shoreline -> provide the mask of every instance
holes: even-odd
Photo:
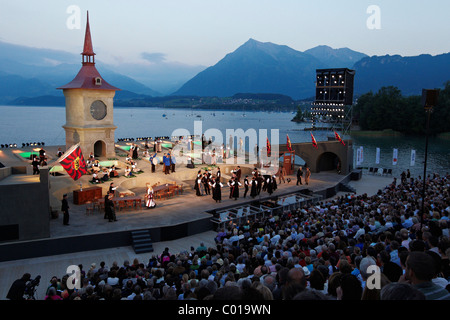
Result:
[[[384,130],[378,130],[380,131],[372,130],[351,130],[350,132],[350,136],[369,137],[400,137],[409,136],[405,134],[391,129],[386,129]]]

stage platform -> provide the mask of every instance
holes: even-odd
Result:
[[[210,195],[197,197],[192,187],[193,180],[198,170],[203,169],[204,165],[197,165],[195,169],[189,169],[179,166],[175,172],[165,176],[162,172],[150,173],[149,164],[142,160],[137,165],[145,170],[145,174],[135,178],[129,179],[122,177],[113,181],[122,188],[144,199],[145,189],[145,182],[160,180],[162,184],[166,181],[174,180],[183,185],[183,193],[167,200],[156,200],[157,206],[153,209],[147,209],[143,205],[141,210],[131,209],[116,210],[117,222],[110,222],[104,218],[104,213],[96,211],[91,215],[86,215],[86,206],[73,204],[72,193],[66,190],[74,190],[73,183],[68,187],[63,184],[70,180],[67,176],[51,177],[50,184],[56,199],[64,192],[68,192],[70,209],[70,225],[66,226],[62,224],[62,213],[56,219],[50,219],[50,236],[46,238],[27,241],[14,241],[0,244],[0,261],[6,261],[110,248],[128,246],[132,244],[131,232],[138,230],[149,230],[153,242],[158,242],[174,240],[213,230],[217,227],[211,220],[213,216],[208,211],[219,210],[235,206],[249,204],[254,201],[262,201],[275,197],[306,190],[320,195],[324,198],[332,197],[340,190],[342,185],[351,180],[351,175],[344,176],[333,172],[312,173],[309,185],[296,186],[296,179],[294,175],[286,176],[284,180],[291,179],[290,183],[278,183],[278,188],[271,196],[266,192],[262,191],[260,195],[254,199],[249,197],[243,198],[243,188],[240,189],[240,196],[239,200],[229,199],[229,187],[224,187],[222,191],[222,203],[216,203]],[[244,172],[251,171],[251,166],[245,167],[241,166]],[[59,206],[59,201],[53,199],[53,207]],[[229,165],[224,165],[221,172],[226,172]],[[105,191],[110,184],[106,182],[103,186]],[[228,181],[225,173],[223,181]],[[86,180],[90,177],[82,177]]]

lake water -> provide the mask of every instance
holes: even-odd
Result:
[[[128,138],[166,136],[171,136],[174,130],[182,128],[187,130],[192,134],[196,134],[194,123],[200,124],[203,133],[210,129],[217,129],[222,132],[226,143],[226,129],[233,129],[254,130],[266,129],[271,140],[271,129],[279,130],[279,144],[285,144],[287,133],[292,143],[311,142],[310,132],[302,130],[311,124],[291,122],[294,115],[290,112],[227,111],[211,110],[145,108],[128,108],[114,107],[114,124],[118,127],[115,132],[115,139]],[[27,142],[43,142],[47,145],[65,145],[65,133],[62,127],[65,123],[65,107],[57,107],[0,106],[0,144],[6,144],[17,143],[18,147]],[[353,138],[354,147],[362,146],[364,158],[361,167],[377,167],[392,168],[395,175],[409,168],[413,175],[423,175],[423,168],[425,144],[425,137],[357,137]],[[436,172],[444,174],[450,170],[450,140],[429,137],[427,173]],[[333,132],[319,131],[314,131],[314,135],[317,141],[326,141]],[[398,148],[398,163],[394,166],[392,162],[394,148]],[[415,166],[410,166],[410,157],[412,149],[416,150]],[[376,147],[380,148],[380,164],[375,164]],[[265,141],[259,141],[260,148],[265,146]],[[356,149],[355,147],[354,165],[356,167]],[[302,163],[302,159],[297,159],[296,163]],[[277,141],[270,140],[273,146]]]

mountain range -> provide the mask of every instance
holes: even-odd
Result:
[[[314,82],[316,69],[320,68],[341,67],[350,68],[358,61],[368,55],[347,49],[335,49],[325,46],[319,46],[303,52],[297,51],[287,46],[270,43],[265,43],[250,39],[236,50],[226,56],[215,65],[206,69],[195,76],[173,94],[178,95],[221,96],[219,97],[230,96],[239,92],[264,93],[277,93],[287,95],[297,99],[307,98],[313,96],[315,91]]]
[[[250,39],[211,67],[163,63],[155,64],[149,63],[145,65],[124,63],[120,67],[101,63],[98,59],[96,65],[98,70],[108,82],[123,90],[116,94],[117,99],[142,99],[161,96],[207,96],[230,97],[238,93],[271,93],[287,95],[297,100],[314,98],[315,86],[314,82],[316,69],[327,68],[350,68],[356,71],[354,90],[355,96],[371,91],[376,91],[384,86],[396,86],[406,95],[420,95],[422,88],[442,88],[445,82],[450,80],[450,53],[433,56],[424,54],[412,57],[403,57],[398,55],[372,56],[346,48],[336,49],[323,45],[301,52],[284,45]],[[55,105],[59,104],[63,96],[61,91],[55,88],[71,81],[77,73],[81,66],[79,55],[62,51],[21,46],[0,41],[0,104],[32,104],[37,101],[48,105],[53,100]],[[155,89],[153,85],[158,86],[160,90]]]

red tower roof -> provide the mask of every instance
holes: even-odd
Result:
[[[90,30],[89,19],[89,15],[87,11],[87,21],[85,35],[84,48],[82,53],[81,54],[83,55],[87,55],[92,56],[96,54],[93,51],[92,40]]]
[[[87,12],[87,20],[83,52],[81,53],[82,57],[82,67],[74,79],[69,83],[56,89],[87,89],[108,90],[112,90],[116,91],[121,90],[111,85],[104,80],[96,68],[95,65],[94,55],[90,30],[89,21],[89,16]]]

